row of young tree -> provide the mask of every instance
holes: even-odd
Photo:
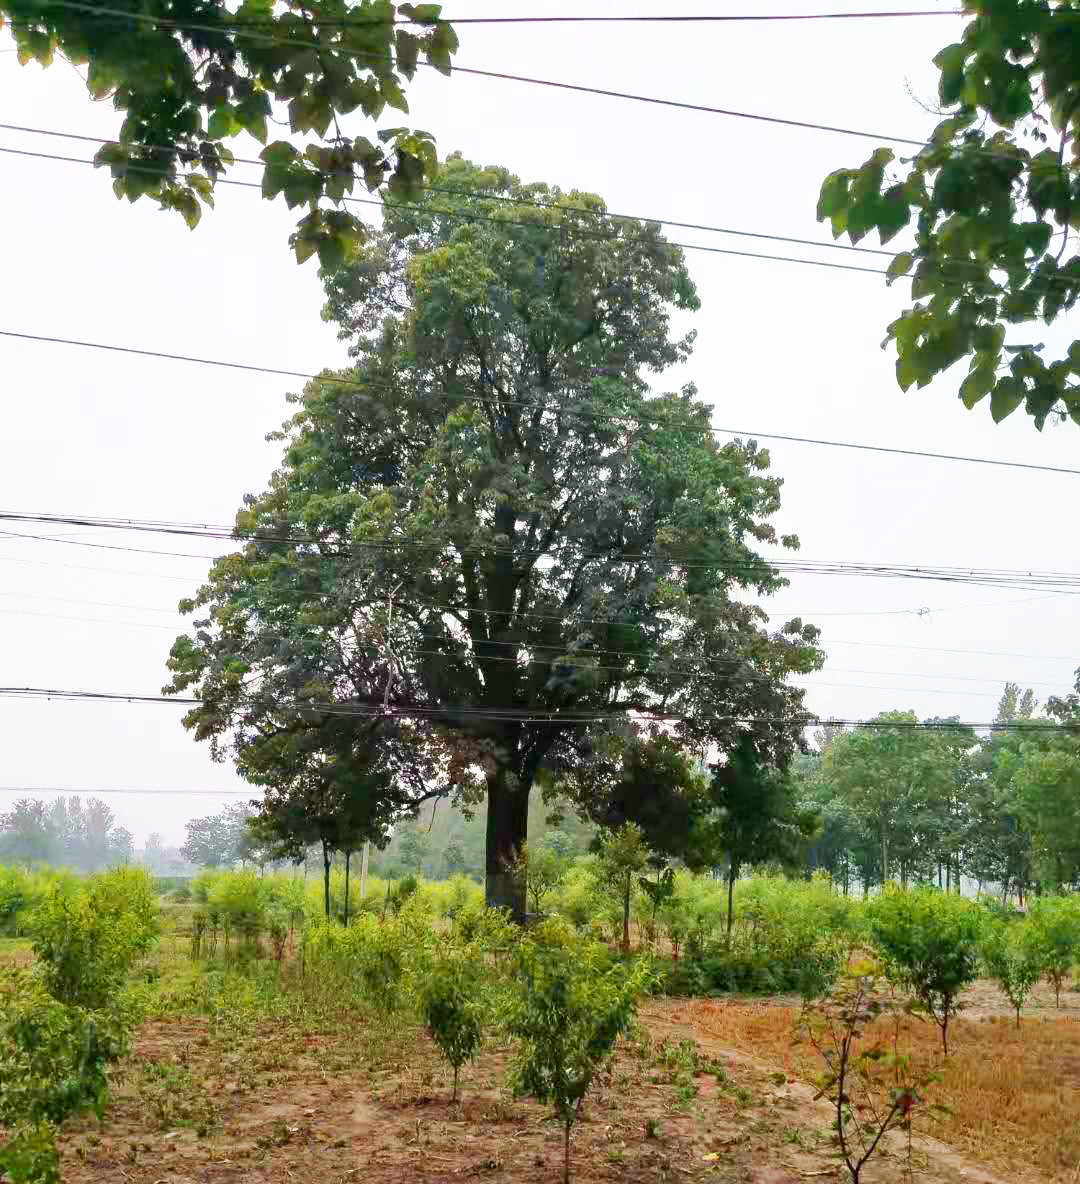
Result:
[[[994,885],[1005,899],[1015,894],[1022,904],[1030,891],[1071,889],[1080,884],[1080,698],[1077,693],[1047,701],[1044,714],[1036,715],[1033,693],[1007,683],[992,730],[981,738],[954,718],[919,721],[912,712],[886,712],[876,718],[873,727],[852,730],[826,725],[817,732],[817,751],[796,759],[792,772],[801,805],[818,815],[818,831],[808,850],[810,868],[823,868],[847,890],[856,883],[864,889],[889,881],[930,881],[959,892],[965,876],[979,887]]]

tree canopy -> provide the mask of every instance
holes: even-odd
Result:
[[[436,4],[394,4],[384,0],[312,0],[279,10],[270,0],[244,0],[237,9],[221,0],[113,0],[108,4],[0,0],[0,25],[9,25],[21,61],[49,66],[57,55],[87,69],[86,82],[92,100],[110,99],[123,118],[117,140],[100,148],[94,162],[110,171],[116,196],[133,202],[145,196],[182,215],[191,228],[199,222],[203,205],[213,205],[214,187],[236,161],[224,142],[245,131],[262,145],[263,197],[283,196],[289,208],[305,208],[291,241],[300,263],[316,253],[323,266],[334,266],[352,254],[365,226],[343,203],[359,182],[372,191],[383,185],[396,197],[413,196],[432,175],[436,159],[432,135],[402,127],[383,128],[375,142],[342,134],[338,118],[357,111],[374,121],[389,107],[408,113],[402,82],[413,78],[421,57],[447,75],[458,40]],[[313,136],[301,150],[284,140],[266,143],[276,104],[286,105],[291,133]]]
[[[749,733],[764,757],[781,764],[800,741],[806,715],[787,675],[818,668],[817,630],[797,620],[770,632],[765,611],[742,594],[768,596],[786,582],[754,547],[767,542],[797,547],[795,537],[778,538],[768,519],[778,508],[781,482],[768,474],[769,455],[752,442],[717,443],[694,387],[654,395],[645,379],[687,358],[694,336],[672,336],[671,311],[699,306],[681,254],[651,223],[605,220],[603,201],[451,158],[418,204],[388,204],[383,228],[363,242],[353,263],[327,273],[327,316],[349,343],[354,365],[309,383],[281,434],[285,455],[266,492],[247,498],[235,524],[244,549],[218,562],[194,603],[202,617],[171,651],[172,691],[194,689],[201,701],[185,719],[198,736],[241,752],[278,732],[347,720],[359,732],[373,717],[410,730],[411,741],[437,753],[428,787],[486,797],[488,902],[521,907],[508,867],[524,840],[530,790],[538,778],[571,794],[592,763],[602,765],[653,716],[687,748],[727,750]]]
[[[887,340],[895,343],[899,386],[923,385],[964,358],[970,365],[958,393],[968,409],[989,395],[991,415],[998,422],[1023,404],[1040,428],[1053,411],[1080,421],[1080,339],[1049,357],[1038,330],[1074,307],[1080,292],[1080,253],[1077,248],[1080,223],[1080,12],[1074,0],[968,0],[962,7],[974,16],[959,42],[944,47],[933,60],[940,70],[939,99],[945,116],[924,147],[894,169],[895,151],[879,147],[861,167],[836,170],[824,181],[818,206],[818,219],[829,219],[835,236],[847,233],[854,243],[876,229],[883,243],[914,224],[914,244],[897,254],[889,268],[891,279],[912,273],[912,304],[888,328]]]

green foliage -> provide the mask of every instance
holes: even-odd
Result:
[[[714,886],[711,899],[699,891],[694,899],[692,884],[680,885],[680,893],[698,909],[698,927],[707,937],[698,952],[673,965],[664,976],[663,988],[668,994],[711,995],[726,993],[764,994],[796,991],[807,998],[816,997],[828,990],[862,936],[861,908],[834,890],[823,876],[805,881],[760,876],[736,884],[736,921],[729,939],[719,941],[707,940],[723,906],[721,885]],[[682,923],[689,932],[692,923],[686,916]]]
[[[1060,1008],[1060,991],[1069,978],[1080,951],[1080,896],[1064,897],[1042,897],[1033,901],[1029,913],[1029,923],[1042,954],[1045,973],[1055,992],[1056,1005]]]
[[[628,822],[614,831],[598,836],[598,858],[595,865],[595,876],[597,887],[613,896],[621,911],[623,953],[629,952],[631,903],[638,876],[647,866],[650,852],[641,829],[636,823]]]
[[[960,360],[969,358],[969,371],[958,392],[968,409],[989,395],[991,414],[996,423],[1023,404],[1040,428],[1053,410],[1080,420],[1080,342],[1074,342],[1055,359],[1046,359],[1030,328],[1021,329],[1016,343],[1008,339],[1009,326],[1047,325],[1074,306],[1080,293],[1080,257],[1068,234],[1080,221],[1080,194],[1075,181],[1080,158],[1080,74],[1076,57],[1076,13],[1073,5],[999,0],[965,5],[975,15],[959,42],[943,48],[933,61],[940,71],[940,101],[946,115],[924,146],[898,170],[890,169],[895,153],[879,147],[861,167],[839,169],[824,180],[817,218],[830,220],[834,235],[848,234],[854,243],[876,228],[883,243],[914,221],[914,243],[892,260],[888,280],[911,273],[913,305],[889,326],[887,340],[896,343],[899,386],[922,386]]]
[[[107,1066],[125,1049],[125,1015],[116,1009],[92,1010],[58,1001],[35,976],[24,972],[12,975],[0,991],[0,1126],[12,1127],[25,1122],[34,1127],[43,1122],[58,1124],[67,1116],[88,1108],[101,1114],[108,1094]]]
[[[556,851],[549,847],[540,845],[531,845],[527,843],[522,845],[515,860],[511,866],[511,871],[519,883],[527,904],[535,914],[543,912],[545,901],[560,888],[567,873],[568,861]]]
[[[457,1099],[459,1070],[464,1063],[475,1058],[481,1046],[485,1027],[489,1017],[484,976],[488,970],[482,948],[468,947],[443,953],[434,958],[424,973],[417,990],[420,1015],[435,1043],[454,1070],[452,1101]]]
[[[55,873],[39,870],[27,870],[12,866],[0,866],[0,936],[23,936],[28,919],[56,884],[59,879]]]
[[[82,884],[57,885],[36,911],[28,926],[42,981],[49,993],[63,1004],[91,1009],[105,1008],[114,1000],[135,960],[151,948],[159,932],[158,909],[149,874],[139,868],[122,868],[90,877]]]
[[[828,1098],[834,1110],[833,1137],[853,1184],[859,1184],[862,1170],[880,1148],[883,1137],[894,1128],[908,1133],[908,1172],[912,1171],[910,1135],[914,1116],[927,1107],[926,1088],[939,1079],[937,1074],[916,1072],[909,1058],[898,1051],[899,1022],[893,1025],[892,1047],[879,1038],[868,1043],[867,1028],[889,1015],[899,1018],[908,1008],[894,997],[878,964],[866,960],[845,970],[829,994],[804,1007],[795,1039],[809,1042],[825,1063],[817,1082],[820,1093]]]
[[[890,977],[914,995],[923,1010],[941,1029],[943,1051],[948,1053],[948,1024],[959,1008],[958,996],[978,975],[980,945],[985,934],[986,920],[978,905],[964,898],[925,888],[903,891],[889,886],[866,906],[871,939],[884,959]]]
[[[567,936],[562,941],[528,940],[521,944],[514,963],[516,988],[510,1006],[507,1029],[520,1042],[511,1071],[515,1093],[531,1095],[551,1105],[564,1130],[564,1181],[569,1181],[569,1136],[582,1101],[601,1065],[610,1057],[616,1038],[627,1030],[635,1016],[637,1000],[653,973],[645,961],[632,968],[611,965],[607,952]]]
[[[420,57],[446,75],[459,42],[437,5],[394,5],[386,0],[370,0],[294,11],[251,0],[237,7],[214,1],[180,9],[157,0],[120,16],[91,6],[43,8],[29,0],[2,0],[0,22],[7,18],[21,62],[49,66],[57,55],[86,68],[91,98],[109,99],[124,116],[117,140],[100,148],[94,162],[110,171],[116,196],[133,202],[146,195],[180,214],[191,228],[199,223],[203,206],[212,206],[215,184],[235,162],[224,142],[244,132],[263,146],[262,194],[269,199],[282,195],[289,208],[308,207],[291,240],[299,263],[316,253],[323,267],[340,266],[364,236],[364,225],[341,205],[359,182],[372,191],[384,183],[395,198],[414,196],[433,173],[436,161],[431,134],[400,127],[382,129],[376,146],[363,137],[342,136],[337,117],[357,111],[376,120],[388,106],[407,113],[402,83],[413,77]],[[301,149],[281,140],[265,145],[275,106],[286,106],[292,133],[316,133]],[[412,22],[412,30],[394,24],[397,13]]]
[[[824,755],[821,774],[837,797],[846,805],[858,829],[867,836],[872,850],[876,848],[876,877],[884,884],[899,873],[905,878],[918,870],[923,851],[942,852],[943,832],[949,830],[947,808],[966,787],[968,772],[968,751],[976,744],[974,735],[969,728],[950,727],[939,730],[915,726],[920,722],[912,712],[884,712],[874,719],[874,726],[835,736]]]
[[[1016,1027],[1020,1026],[1021,1011],[1027,996],[1046,970],[1046,951],[1041,941],[1038,929],[1030,922],[995,924],[985,938],[982,949],[982,959],[988,973],[997,983],[1015,1009]]]

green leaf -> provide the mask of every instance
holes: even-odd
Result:
[[[295,236],[294,241],[294,249],[298,263],[302,264],[308,260],[316,251],[318,247],[318,242],[311,238],[300,236]]]
[[[905,275],[909,272],[914,262],[914,255],[910,252],[902,252],[895,257],[888,266],[887,273],[887,283],[891,284],[895,279]]]
[[[321,239],[318,244],[318,254],[321,267],[331,271],[338,269],[345,262],[347,255],[346,245],[339,236],[328,236]]]
[[[399,6],[399,12],[418,24],[434,24],[439,21],[441,13],[441,4],[423,4],[415,5],[406,3]]]
[[[971,409],[983,398],[989,393],[994,383],[994,367],[979,364],[966,377],[960,387],[959,396],[967,409]]]
[[[211,114],[208,122],[207,133],[211,139],[218,140],[234,135],[240,130],[234,117],[232,109],[228,104],[214,110]]]
[[[421,42],[418,36],[400,28],[396,33],[396,56],[397,68],[407,77],[411,79],[416,71]]]
[[[998,382],[991,395],[991,413],[995,423],[999,423],[1016,409],[1023,402],[1025,395],[1025,389],[1021,380],[1011,376],[1006,376]]]

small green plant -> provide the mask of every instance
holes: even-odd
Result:
[[[88,1009],[98,1009],[110,1005],[136,959],[148,951],[156,939],[159,930],[158,909],[150,876],[140,869],[123,867],[91,877],[83,884],[58,885],[37,909],[29,923],[40,974],[47,992],[60,1002]]]
[[[1055,993],[1056,1006],[1060,1009],[1060,995],[1062,988],[1068,981],[1080,947],[1080,900],[1076,897],[1044,897],[1033,901],[1029,915],[1039,945],[1043,952],[1044,972]]]
[[[125,1050],[125,1017],[117,1012],[91,1012],[81,1007],[65,1005],[48,994],[38,978],[16,971],[0,989],[0,1126],[10,1133],[0,1150],[0,1174],[16,1184],[52,1184],[59,1179],[54,1137],[55,1126],[69,1116],[92,1108],[100,1117],[108,1095],[107,1067]]]
[[[1016,1027],[1020,1027],[1022,1009],[1028,995],[1045,972],[1046,954],[1039,941],[1039,934],[1029,922],[996,925],[983,945],[983,960],[989,975],[995,980],[1014,1008]]]
[[[862,1170],[878,1150],[887,1131],[897,1128],[908,1133],[908,1165],[911,1169],[911,1127],[913,1115],[926,1105],[925,1088],[940,1077],[935,1074],[916,1074],[908,1057],[900,1054],[897,1045],[899,1025],[894,1025],[892,1047],[881,1041],[867,1042],[867,1029],[886,1015],[905,1009],[889,989],[880,964],[866,960],[846,970],[828,995],[804,1006],[795,1037],[809,1043],[821,1057],[825,1067],[818,1079],[819,1092],[830,1100],[835,1114],[833,1132],[839,1156],[848,1170],[852,1184],[859,1184]]]
[[[927,888],[902,891],[888,886],[867,908],[872,940],[883,958],[889,977],[915,997],[919,1009],[940,1027],[944,1055],[948,1055],[948,1025],[960,1008],[959,995],[976,979],[979,969],[979,952],[985,929],[985,916],[978,905],[959,896]]]
[[[517,950],[515,969],[518,988],[509,1006],[508,1030],[520,1042],[510,1076],[516,1095],[534,1095],[539,1101],[551,1103],[564,1132],[564,1184],[569,1183],[570,1135],[583,1100],[598,1071],[609,1059],[616,1039],[628,1029],[634,1017],[639,995],[645,990],[652,972],[644,962],[631,969],[613,965],[604,949],[577,942],[543,943],[528,939]]]
[[[459,1072],[462,1065],[475,1057],[481,1045],[487,1016],[484,994],[483,961],[480,951],[468,948],[435,957],[418,987],[420,1013],[435,1043],[453,1069],[452,1100],[457,1101]]]

